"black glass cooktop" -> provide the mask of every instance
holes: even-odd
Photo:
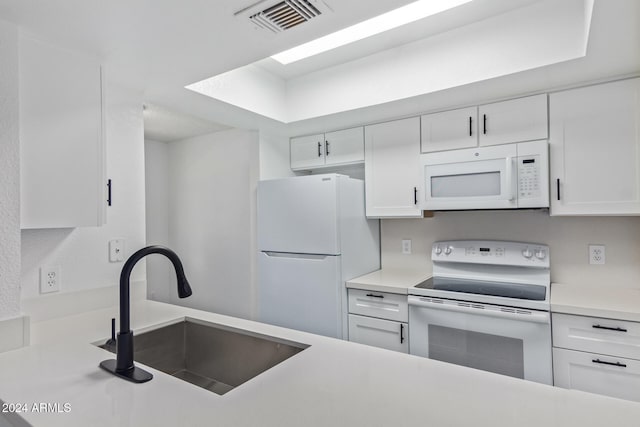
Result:
[[[546,286],[527,284],[520,284],[473,280],[467,279],[454,279],[450,278],[434,277],[416,286],[416,288],[430,289],[442,291],[456,292],[472,294],[493,296],[526,300],[544,301],[546,297]]]

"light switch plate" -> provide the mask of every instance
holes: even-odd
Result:
[[[125,239],[116,239],[109,241],[109,262],[120,262],[124,261],[125,243]]]

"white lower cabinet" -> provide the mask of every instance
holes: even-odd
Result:
[[[408,353],[409,348],[408,311],[407,295],[356,289],[348,289],[349,309],[349,341],[360,343],[401,352]]]
[[[595,393],[640,402],[640,323],[621,320],[554,313],[552,317],[554,385],[560,387]]]
[[[640,361],[629,359],[566,349],[553,348],[554,370],[554,385],[559,387],[584,391],[635,401],[640,401]]]
[[[408,324],[403,322],[398,322],[351,314],[349,314],[349,339],[350,341],[401,352],[408,353]]]

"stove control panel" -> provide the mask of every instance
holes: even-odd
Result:
[[[532,243],[504,241],[469,240],[460,240],[456,241],[442,241],[434,243],[432,249],[432,262],[452,262],[517,266],[527,266],[545,268],[549,268],[549,249],[547,245]]]

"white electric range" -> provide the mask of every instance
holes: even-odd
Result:
[[[550,302],[550,273],[549,248],[545,245],[531,243],[495,241],[465,240],[435,242],[432,248],[433,278],[409,289],[409,317],[410,331],[409,350],[412,354],[552,385]]]

